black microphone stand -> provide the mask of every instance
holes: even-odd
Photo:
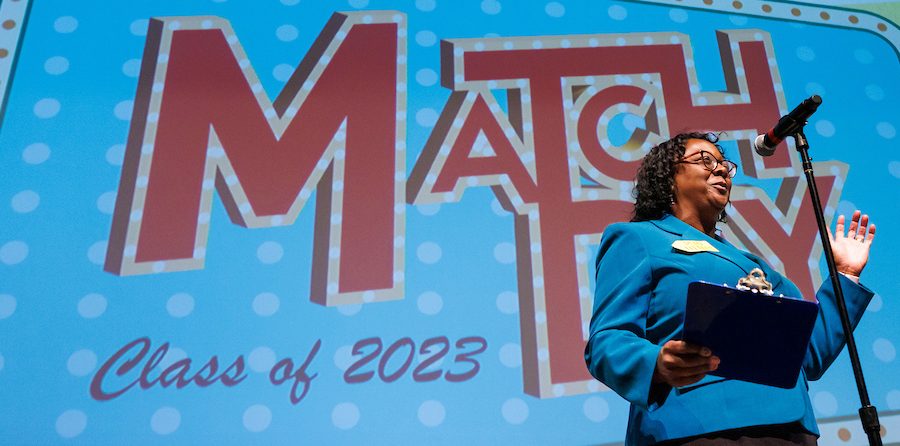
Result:
[[[831,281],[837,301],[841,321],[861,404],[859,415],[870,446],[882,446],[881,431],[876,407],[871,405],[850,322],[843,293],[840,284],[825,220],[817,189],[811,160],[808,153],[809,145],[803,130],[803,126],[806,122],[796,123],[796,130],[793,135],[797,149],[801,156],[803,169],[807,180],[810,195],[816,216],[820,237],[829,271]]]

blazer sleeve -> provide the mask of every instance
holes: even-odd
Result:
[[[641,407],[647,407],[650,398],[652,377],[660,347],[649,341],[646,336],[646,323],[653,286],[651,260],[637,229],[626,223],[610,225],[605,231],[601,240],[597,261],[596,284],[589,338],[585,350],[585,360],[591,374],[629,402]]]
[[[809,380],[817,380],[822,376],[841,352],[846,343],[838,309],[837,299],[829,276],[819,288],[816,294],[816,298],[819,304],[819,310],[803,365],[803,370]],[[860,321],[874,293],[866,287],[853,281],[839,274],[839,281],[846,303],[851,326],[854,330]],[[795,284],[773,269],[757,257],[757,262],[764,266],[768,277],[778,277],[780,284],[776,286],[776,291],[789,296],[801,296],[800,291]]]
[[[809,380],[816,380],[820,378],[840,353],[845,345],[844,331],[841,323],[837,301],[830,277],[828,277],[817,292],[816,297],[819,302],[819,313],[812,334],[808,351],[804,363],[804,370]],[[860,321],[874,293],[866,287],[856,283],[844,276],[839,274],[839,282],[843,292],[852,329],[854,330]]]

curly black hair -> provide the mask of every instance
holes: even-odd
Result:
[[[659,219],[672,212],[672,208],[676,166],[677,162],[684,156],[687,141],[691,139],[705,140],[716,146],[724,157],[724,151],[718,143],[720,135],[710,132],[691,131],[679,134],[653,147],[643,159],[636,176],[633,196],[636,200],[631,221],[642,221]],[[724,209],[717,221],[726,222],[727,218]]]

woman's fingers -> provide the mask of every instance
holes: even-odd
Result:
[[[845,234],[845,215],[839,215],[837,221],[834,234],[828,229],[828,235],[830,240],[837,242],[844,238],[865,243],[871,243],[875,233],[875,224],[870,224],[870,219],[868,214],[863,214],[858,209],[852,214],[850,225]]]
[[[718,363],[719,358],[713,356],[707,357],[695,355],[685,355],[663,354],[662,359],[663,364],[670,369],[685,369],[704,368],[709,371],[713,363]]]
[[[675,340],[667,341],[663,346],[663,350],[668,353],[683,354],[697,354],[703,356],[710,356],[711,354],[709,349],[701,346],[683,341]]]
[[[664,344],[657,359],[657,365],[654,375],[654,380],[661,380],[675,387],[691,384],[700,380],[709,372],[717,369],[720,359],[712,354],[708,348],[685,342],[672,340]]]
[[[708,373],[718,369],[719,359],[716,357],[712,357],[710,362],[699,366],[684,368],[677,368],[669,371],[669,384],[675,387],[680,387],[696,383],[705,377]]]
[[[857,234],[859,226],[861,213],[858,209],[852,214],[851,222],[847,236],[851,238],[855,238]],[[865,219],[868,220],[868,216],[865,216]]]
[[[673,370],[673,376],[678,377],[687,377],[704,374],[716,370],[718,366],[718,358],[709,364],[703,364],[703,365],[685,368],[681,368]]]

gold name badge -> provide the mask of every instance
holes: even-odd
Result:
[[[718,252],[720,251],[708,242],[703,240],[678,240],[672,243],[672,247],[677,250],[688,253],[707,252]]]

